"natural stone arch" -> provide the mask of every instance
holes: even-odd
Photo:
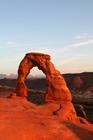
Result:
[[[71,94],[68,88],[67,87],[66,83],[60,72],[57,70],[55,68],[53,64],[50,60],[50,56],[45,54],[37,53],[28,53],[24,58],[20,64],[19,66],[18,73],[18,80],[16,86],[15,93],[14,93],[9,97],[11,98],[22,99],[26,99],[27,95],[27,88],[24,82],[24,81],[32,68],[36,66],[45,73],[46,76],[47,86],[45,100],[45,102],[50,102],[47,104],[43,105],[43,107],[42,107],[45,111],[44,113],[47,115],[57,115],[62,120],[75,120],[79,122],[81,121],[82,122],[86,124],[88,123],[84,120],[84,119],[80,117],[80,118],[77,117],[76,112],[74,108],[72,103],[71,102],[72,99]],[[37,106],[36,105],[36,110],[40,109]],[[56,103],[58,104],[55,104]],[[48,114],[49,113],[51,114]]]
[[[19,66],[18,73],[18,80],[16,86],[15,92],[17,96],[19,96],[23,98],[26,98],[27,96],[27,88],[24,82],[24,81],[32,68],[36,66],[38,67],[38,69],[42,70],[46,76],[47,86],[46,91],[45,102],[51,102],[60,103],[64,101],[71,101],[72,99],[71,94],[62,75],[58,70],[56,70],[53,64],[50,60],[50,55],[39,53],[28,53],[21,62]]]

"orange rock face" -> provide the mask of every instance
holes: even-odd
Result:
[[[48,103],[44,105],[40,105],[38,106],[27,101],[23,100],[17,100],[19,99],[13,100],[9,99],[0,97],[0,140],[93,140],[93,125],[91,124],[86,124],[79,123],[78,118],[75,119],[78,121],[73,121],[73,116],[74,118],[75,114],[72,116],[71,112],[74,113],[73,111],[71,106],[72,106],[70,102],[68,105],[69,106],[62,105],[63,110],[55,111],[59,109],[59,104]],[[57,115],[53,115],[54,110]],[[69,114],[68,116],[66,115],[68,112],[69,110]],[[68,120],[65,119],[68,117]],[[70,111],[69,109],[70,107]],[[66,110],[67,108],[67,112]]]
[[[26,55],[22,61],[19,66],[18,73],[18,81],[16,87],[16,91],[15,91],[17,95],[17,96],[26,97],[27,95],[27,89],[25,84],[24,81],[32,68],[36,66],[37,66],[40,71],[41,69],[46,76],[47,86],[46,92],[45,101],[46,102],[50,102],[57,103],[61,104],[62,101],[71,101],[72,99],[71,94],[68,88],[64,79],[59,71],[55,69],[54,65],[53,64],[50,60],[50,56],[45,54],[39,53],[30,53],[26,54]]]

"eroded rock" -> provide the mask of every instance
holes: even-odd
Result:
[[[71,94],[62,75],[58,70],[56,70],[54,65],[50,60],[50,56],[45,54],[39,53],[28,53],[24,58],[22,61],[19,66],[18,73],[18,80],[16,84],[15,94],[13,94],[12,93],[11,98],[15,99],[26,99],[27,95],[27,88],[24,82],[24,81],[32,68],[36,66],[38,67],[38,69],[43,71],[46,76],[47,86],[46,90],[45,101],[48,104],[45,104],[39,108],[36,109],[38,115],[38,112],[42,114],[42,112],[44,113],[42,110],[42,107],[45,111],[45,114],[48,115],[50,114],[48,113],[51,112],[50,115],[54,115],[59,116],[60,119],[67,120],[74,120],[80,122],[80,120],[84,123],[83,119],[79,119],[76,114],[76,112],[72,103],[71,104],[72,99]],[[54,106],[58,107],[56,108],[54,108]],[[53,107],[53,110],[50,109],[52,109]],[[51,107],[52,104],[52,108]]]
[[[38,67],[38,69],[43,71],[43,72],[46,76],[47,86],[46,91],[45,102],[49,102],[58,103],[60,104],[63,101],[71,101],[72,99],[71,94],[62,75],[58,70],[56,70],[54,65],[50,60],[50,55],[48,55],[40,53],[30,53],[26,54],[26,55],[22,61],[19,66],[18,73],[18,81],[16,85],[16,89],[15,92],[17,95],[18,96],[23,97],[27,97],[27,89],[25,84],[24,81],[32,68],[36,66]]]

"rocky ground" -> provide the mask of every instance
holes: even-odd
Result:
[[[72,98],[73,96],[72,100],[73,98],[72,103],[75,105],[73,106],[78,105],[79,105],[83,106],[83,110],[85,111],[88,121],[93,124],[93,101],[92,97],[90,100],[89,96],[84,96],[84,93],[80,94],[82,93],[74,92],[72,92]],[[45,91],[35,90],[28,89],[28,95],[27,100],[32,103],[39,105],[43,105],[45,102],[44,103],[45,95]],[[6,97],[10,96],[10,94],[14,92],[15,88],[16,87],[2,86],[1,84],[0,89],[0,93],[1,91],[0,96],[0,97],[4,98],[8,98]]]
[[[14,90],[14,88],[4,86],[0,86],[0,139],[3,140],[17,140],[44,140],[92,140],[93,138],[93,125],[89,123],[85,124],[80,123],[75,121],[68,120],[68,121],[58,116],[52,114],[52,112],[56,107],[57,109],[57,105],[49,103],[50,104],[44,104],[44,96],[45,92],[43,91],[29,90],[28,95],[28,99],[29,101],[15,99],[11,99],[7,98]],[[88,100],[83,99],[85,100],[79,100],[79,98],[73,98],[73,103],[76,104],[80,104],[81,101],[82,101],[82,105],[84,108],[85,109],[86,107],[86,114],[90,112],[91,117],[92,119],[93,117],[93,102]],[[93,121],[91,118],[90,121],[92,124],[93,122]],[[87,115],[88,119],[90,119],[89,118]]]

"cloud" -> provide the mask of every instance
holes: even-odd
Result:
[[[81,46],[89,45],[93,44],[93,40],[89,40],[89,41],[78,43],[69,45],[61,49],[58,49],[60,48],[53,50],[56,52],[62,52],[67,51],[72,48],[75,48]]]
[[[93,36],[89,36],[89,38],[93,38]]]
[[[93,67],[93,63],[88,63],[86,64],[79,65],[76,67]]]
[[[84,34],[76,36],[75,39],[81,39],[86,38],[87,33],[84,33]]]
[[[16,42],[7,42],[7,44],[16,44]]]
[[[75,67],[75,69],[83,67],[82,68],[84,67],[89,68],[89,67],[93,67],[93,63],[86,63],[84,64],[83,62],[82,64],[76,65],[67,66],[66,68],[71,69],[69,68],[74,69]]]
[[[19,53],[21,54],[15,54],[8,57],[10,58],[0,59],[0,62],[5,62],[15,60],[21,59],[22,61],[22,58],[26,55],[23,53]]]
[[[80,73],[85,71],[90,72],[92,72],[93,70],[93,63],[86,63],[84,64],[83,62],[82,64],[78,64],[67,66],[69,65],[65,65],[63,68],[62,66],[60,71],[63,73]]]
[[[89,38],[93,38],[93,36],[88,36],[87,32],[86,34],[85,32],[84,34],[76,36],[75,39],[80,39]]]
[[[54,49],[50,49],[49,46],[47,49],[45,48],[46,49],[42,48],[36,49],[35,52],[47,53],[52,54],[63,52],[68,51],[70,49],[82,46],[89,45],[93,44],[93,40],[88,40],[90,41],[87,41],[79,43],[73,44],[60,48],[59,47],[56,49],[52,48]]]
[[[1,62],[5,62],[14,60],[21,59],[19,58],[14,58],[6,59],[8,58],[1,60],[0,61]]]
[[[78,43],[70,45],[67,46],[62,49],[60,49],[60,52],[63,52],[69,50],[71,48],[75,48],[80,46],[89,45],[93,44],[93,40],[89,40],[89,41]]]
[[[63,43],[61,42],[48,42],[50,43],[46,42],[48,43],[42,43],[30,44],[20,45],[16,45],[19,47],[24,46],[28,47],[26,46],[34,46],[45,45],[58,44]]]
[[[79,54],[77,55],[81,57],[86,56],[93,56],[92,54]]]
[[[66,42],[76,42],[76,40],[71,40],[73,41],[69,40],[71,41],[67,41],[55,42],[48,42],[42,43],[30,44],[20,45],[16,45],[16,47],[25,47],[23,46],[27,47],[32,46],[36,46],[47,45],[60,44]]]
[[[87,54],[78,54],[78,56],[90,56]]]
[[[54,47],[50,48],[46,46],[47,47],[41,47],[41,48],[37,46],[38,47],[34,47],[33,46],[32,51],[35,52],[47,53],[51,55],[58,53],[67,51],[73,48],[79,47],[82,46],[89,45],[93,44],[93,39],[83,42],[79,43],[77,43],[66,46],[53,48]],[[38,45],[42,44],[46,44],[59,43],[57,42],[50,42],[52,43],[47,43],[33,44],[23,45],[25,46]],[[7,47],[18,47],[21,45],[17,45],[13,46],[11,45]],[[16,42],[6,42],[9,44],[13,44]],[[5,48],[8,46],[2,46],[4,47],[0,47],[1,48]],[[29,47],[28,50],[30,49]],[[22,44],[21,46],[23,46]]]
[[[57,67],[67,63],[71,62],[76,59],[78,58],[76,57],[74,58],[70,58],[64,61],[62,61],[55,63],[56,68]]]
[[[89,40],[89,41],[79,43],[75,44],[73,44],[66,47],[68,48],[75,47],[79,47],[80,46],[93,44],[93,40]]]

